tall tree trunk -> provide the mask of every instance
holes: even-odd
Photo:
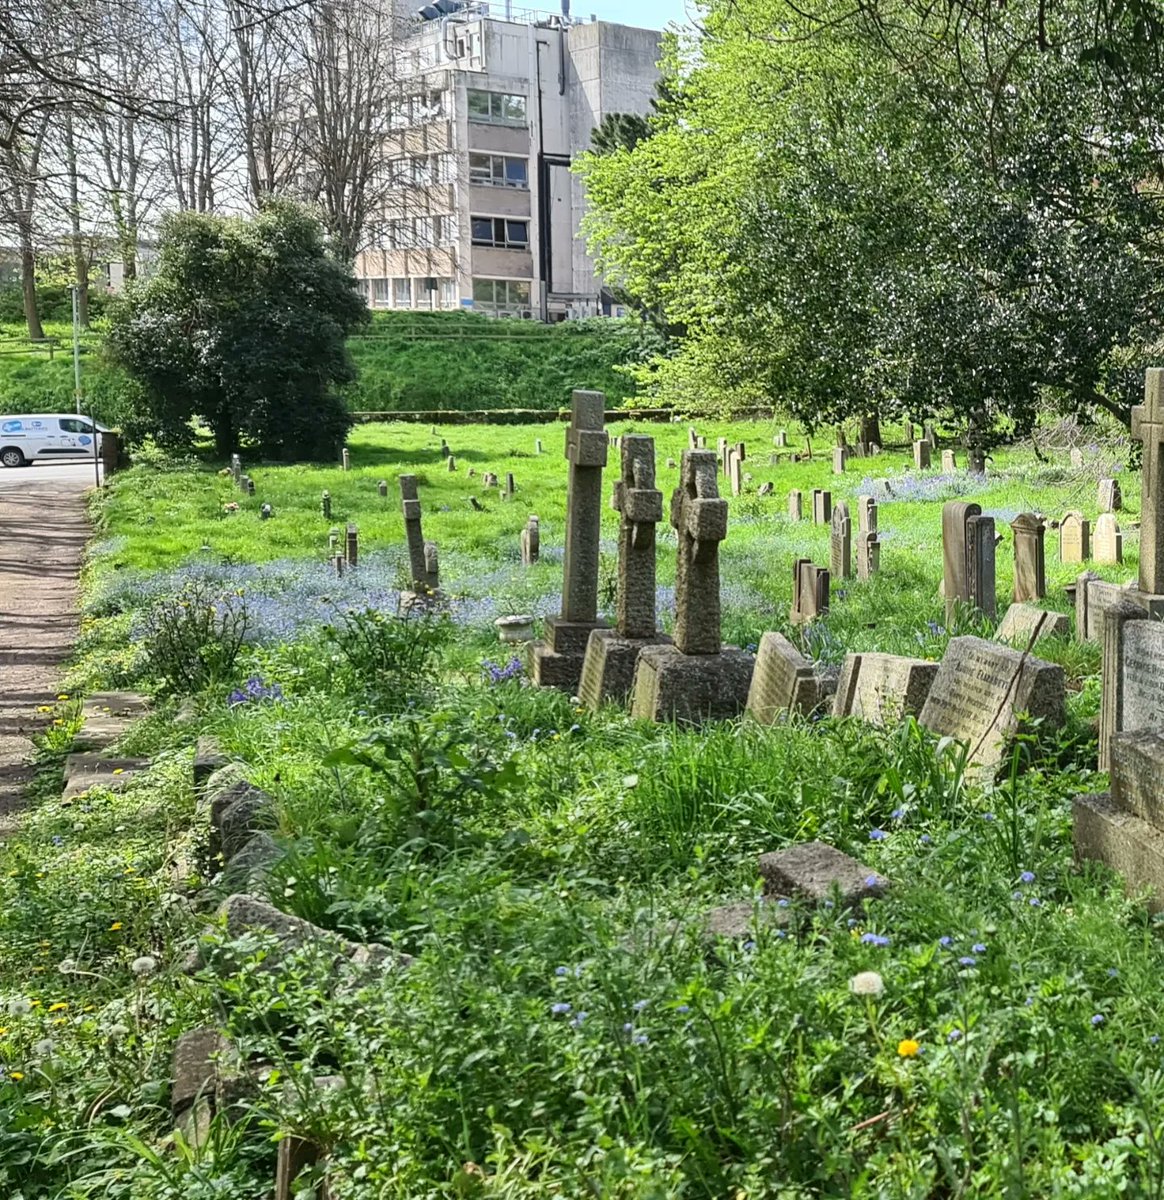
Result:
[[[39,313],[35,276],[36,260],[30,232],[22,222],[20,232],[21,273],[24,311],[30,339],[37,340],[45,338],[44,332]]]
[[[87,329],[89,325],[89,266],[83,243],[79,194],[78,163],[72,113],[68,113],[65,124],[65,152],[69,199],[70,235],[74,272],[74,281],[77,291],[77,308],[80,328]]]
[[[215,414],[214,425],[215,446],[217,455],[221,458],[225,458],[238,450],[238,440],[233,411],[229,402],[221,402]]]
[[[879,414],[875,413],[861,416],[859,441],[866,445],[873,444],[882,445],[879,423]]]

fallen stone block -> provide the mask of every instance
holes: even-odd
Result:
[[[75,798],[93,787],[101,787],[114,791],[121,791],[136,775],[150,767],[150,760],[142,758],[106,758],[91,754],[69,754],[65,761],[65,776],[66,784],[63,794],[64,799]]]
[[[199,792],[217,770],[227,765],[229,761],[217,738],[210,735],[205,735],[198,738],[196,743],[193,764],[193,780],[195,791]]]
[[[889,880],[850,856],[823,842],[815,841],[793,845],[783,850],[760,855],[759,868],[767,893],[799,897],[818,904],[836,898],[842,906],[855,906],[870,898],[882,895],[889,886]]]
[[[272,824],[274,819],[274,800],[268,793],[246,781],[239,781],[214,796],[210,804],[210,852],[212,859],[220,856],[225,861],[230,861],[243,847],[255,833]]]
[[[206,1141],[214,1114],[225,1106],[223,1100],[228,1080],[234,1083],[241,1074],[241,1064],[234,1044],[216,1029],[204,1026],[181,1036],[175,1045],[172,1058],[171,1089],[171,1111],[176,1127],[192,1146],[202,1146]]]
[[[1117,806],[1108,793],[1076,796],[1073,806],[1074,844],[1077,861],[1099,861],[1120,874],[1130,895],[1147,891],[1147,907],[1154,912],[1164,911],[1164,834],[1138,816]]]

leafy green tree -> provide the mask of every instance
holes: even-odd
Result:
[[[245,443],[281,459],[333,457],[351,424],[345,405],[334,389],[356,377],[346,346],[347,335],[369,318],[352,273],[329,254],[319,222],[302,208],[281,202],[271,204],[252,219],[226,218],[188,212],[169,216],[163,224],[156,269],[147,279],[132,282],[113,310],[108,346],[112,358],[137,384],[137,403],[127,433],[149,433],[168,443],[189,441],[193,419],[210,425],[219,455],[229,454]]]
[[[670,72],[683,82],[643,143],[581,163],[592,206],[586,229],[607,279],[684,331],[678,351],[649,363],[641,377],[665,396],[696,409],[775,401],[814,427],[869,414],[947,415],[974,424],[977,437],[1030,424],[1041,401],[1079,412],[1097,405],[1124,416],[1135,396],[1146,343],[1164,313],[1160,271],[1164,89],[1131,28],[1116,66],[1097,54],[1084,0],[1047,8],[1036,0],[1016,0],[969,28],[940,10],[909,0],[879,0],[855,8],[830,0],[808,7],[779,0],[711,0],[697,46],[682,58],[673,46]]]
[[[591,132],[591,143],[593,151],[598,154],[607,154],[619,149],[633,150],[639,142],[650,136],[651,129],[648,117],[635,113],[607,113],[600,124]]]

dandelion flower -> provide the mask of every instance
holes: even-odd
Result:
[[[144,977],[152,974],[157,968],[157,960],[149,955],[136,958],[131,964],[130,970],[135,976]]]
[[[880,997],[884,990],[884,983],[882,977],[876,971],[859,972],[850,979],[849,984],[850,991],[855,995]]]
[[[112,931],[120,931],[123,927],[123,922],[117,921],[112,923],[108,930]]]
[[[19,1071],[13,1071],[9,1073],[9,1077],[13,1080],[18,1082],[23,1080],[25,1077],[23,1073]]]
[[[64,1011],[68,1009],[69,1005],[67,1002],[55,1002],[49,1006],[47,1011],[51,1013]]]
[[[919,1052],[921,1047],[919,1042],[913,1039],[904,1039],[898,1043],[897,1052],[899,1056],[908,1058],[916,1056]]]

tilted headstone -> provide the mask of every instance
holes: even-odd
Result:
[[[1042,720],[1049,730],[1059,729],[1065,720],[1065,680],[1062,668],[1001,644],[975,637],[958,637],[950,640],[920,717],[920,724],[940,735],[949,736],[968,745],[970,762],[985,767],[997,767],[1006,760],[1022,714]]]
[[[830,597],[830,575],[828,570],[817,566],[807,559],[797,559],[793,568],[793,594],[789,621],[794,624],[806,624],[828,612]]]
[[[358,528],[353,524],[349,524],[346,529],[345,546],[345,560],[347,566],[354,568],[358,565]]]
[[[851,552],[852,530],[848,507],[846,503],[840,501],[833,510],[830,526],[830,578],[838,581],[848,578],[852,575],[852,561]]]
[[[1129,601],[1121,601],[1108,609],[1103,623],[1103,666],[1099,742],[1099,768],[1106,771],[1110,764],[1111,739],[1117,732],[1164,728],[1164,623],[1151,620],[1140,606]]]
[[[967,542],[967,566],[970,601],[978,610],[990,617],[995,617],[997,609],[995,554],[997,542],[993,517],[978,515],[969,518],[966,524]]]
[[[761,497],[766,497],[773,494],[774,490],[774,483],[770,481],[766,481],[758,488],[757,495]]]
[[[430,576],[426,553],[426,544],[423,536],[421,510],[416,477],[410,474],[399,476],[399,483],[402,499],[402,507],[409,558],[412,587],[418,593],[434,591],[439,587],[439,577]]]
[[[1007,643],[1021,650],[1039,641],[1048,636],[1063,636],[1070,632],[1070,623],[1066,614],[1050,612],[1025,602],[1015,602],[1009,606],[994,635],[994,640]]]
[[[562,609],[560,615],[544,619],[545,641],[530,643],[531,676],[535,685],[556,687],[576,694],[591,630],[606,626],[597,615],[602,472],[607,460],[608,442],[604,427],[605,397],[601,392],[577,390],[572,393],[572,414],[566,437],[566,456],[568,463],[566,536],[563,575]]]
[[[880,543],[879,536],[876,530],[859,532],[857,536],[857,560],[856,573],[859,581],[866,582],[879,571],[880,561]]]
[[[842,446],[838,446],[833,449],[832,464],[833,474],[842,474],[845,472],[847,460],[847,449]]]
[[[814,489],[812,494],[813,510],[813,524],[830,524],[832,515],[832,498],[830,490]]]
[[[955,472],[957,467],[955,450],[950,449],[946,449],[942,451],[942,473],[949,474]]]
[[[913,446],[914,464],[916,469],[929,469],[931,465],[931,447],[929,442],[924,439],[914,441]]]
[[[645,645],[671,642],[658,632],[656,621],[656,527],[663,514],[662,493],[656,488],[654,438],[625,434],[620,447],[621,473],[614,486],[611,507],[620,514],[616,628],[594,630],[589,636],[579,693],[582,703],[595,711],[603,701],[626,702],[632,687],[637,656]]]
[[[450,456],[452,452],[445,439],[442,436],[440,451],[441,457],[446,459]]]
[[[1081,563],[1090,559],[1090,521],[1077,511],[1068,511],[1061,520],[1059,530],[1059,561],[1066,563]]]
[[[796,488],[789,491],[788,500],[788,515],[790,520],[799,522],[802,518],[802,492]]]
[[[323,490],[321,498],[321,511],[322,515],[325,520],[330,520],[332,515],[332,504],[329,491]]]
[[[822,703],[822,691],[813,663],[807,659],[779,632],[766,632],[761,637],[746,704],[746,713],[761,724],[771,724],[791,714],[811,715]]]
[[[1072,448],[1070,452],[1070,462],[1073,469],[1081,469],[1084,464],[1084,456],[1082,450],[1078,448]]]
[[[911,658],[879,653],[846,654],[832,707],[834,715],[859,717],[873,724],[891,725],[908,716],[917,716],[922,710],[938,671],[939,664]]]
[[[1118,480],[1111,478],[1099,480],[1098,489],[1098,508],[1100,513],[1110,513],[1118,511],[1122,508],[1122,492]]]
[[[1014,567],[1013,600],[1018,602],[1043,599],[1046,595],[1045,558],[1045,521],[1031,513],[1022,513],[1011,524],[1014,540]]]
[[[677,533],[678,549],[675,590],[676,610],[673,645],[648,645],[639,652],[633,686],[632,716],[657,720],[675,719],[693,723],[740,714],[746,701],[754,661],[751,655],[735,647],[721,645],[718,547],[727,534],[728,505],[718,494],[715,456],[709,452],[688,451],[683,457],[681,483],[672,495],[670,520]]]
[[[527,519],[526,526],[522,529],[520,537],[521,558],[523,565],[531,565],[539,560],[540,548],[540,542],[539,519],[537,515],[530,515]]]
[[[1123,560],[1123,534],[1113,513],[1105,512],[1098,515],[1093,541],[1093,555],[1095,563],[1107,565],[1121,565]]]

